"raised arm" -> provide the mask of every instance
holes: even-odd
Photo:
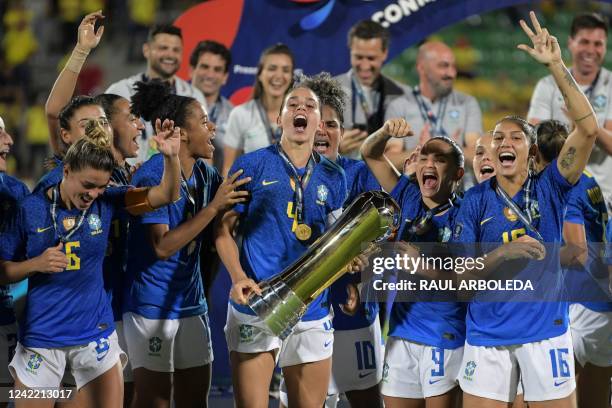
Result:
[[[50,135],[50,142],[52,150],[56,154],[61,153],[59,114],[62,108],[69,103],[74,93],[79,74],[91,50],[97,46],[104,31],[104,26],[100,27],[95,33],[95,24],[97,20],[104,18],[100,10],[84,17],[78,29],[78,41],[63,69],[60,73],[53,86],[46,103],[45,108]]]
[[[575,127],[566,141],[559,155],[557,165],[560,173],[569,183],[576,184],[586,165],[597,137],[599,127],[593,110],[587,98],[578,86],[562,60],[561,53],[557,39],[548,33],[547,29],[540,26],[534,12],[529,12],[534,31],[531,30],[525,21],[520,21],[521,26],[533,44],[533,48],[522,44],[517,47],[526,52],[539,62],[547,66],[562,94],[569,116],[575,123]]]
[[[392,138],[401,138],[413,135],[410,125],[403,119],[390,119],[385,122],[383,126],[367,138],[360,149],[364,160],[384,190],[389,192],[393,190],[399,179],[400,174],[393,165],[384,153],[388,141]]]
[[[248,177],[237,180],[243,171],[238,171],[222,183],[216,193],[214,198],[210,204],[201,210],[193,217],[173,229],[169,229],[168,224],[152,224],[149,231],[152,244],[157,257],[161,259],[167,259],[198,236],[210,223],[216,216],[222,213],[236,204],[246,201],[248,195],[248,191],[236,191],[243,185],[249,182],[252,178]]]
[[[133,215],[139,215],[168,204],[179,199],[180,195],[180,179],[181,175],[180,164],[178,157],[178,153],[180,148],[180,128],[174,126],[174,121],[166,119],[163,123],[158,118],[155,123],[156,136],[153,138],[157,145],[158,150],[164,157],[164,169],[162,178],[159,185],[149,188],[141,188],[129,190],[126,194],[125,201],[127,211]]]

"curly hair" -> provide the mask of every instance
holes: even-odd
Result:
[[[131,107],[132,113],[148,121],[162,120],[167,119],[173,120],[176,126],[184,127],[186,122],[186,118],[189,112],[190,104],[198,102],[193,97],[180,96],[173,94],[169,84],[158,79],[154,79],[147,82],[138,81],[135,85],[136,92],[132,97]]]
[[[332,78],[328,72],[322,72],[312,77],[306,77],[304,76],[299,78],[294,88],[301,87],[306,87],[310,89],[319,97],[321,105],[326,105],[332,108],[336,113],[340,121],[341,126],[343,126],[344,120],[343,112],[344,112],[346,97],[346,93],[338,81]]]

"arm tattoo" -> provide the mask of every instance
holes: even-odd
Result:
[[[566,68],[564,68],[564,78],[569,85],[575,89],[579,91],[580,91],[580,89],[577,85],[570,71]]]
[[[575,159],[576,149],[575,147],[570,147],[561,160],[561,167],[566,170],[570,168],[573,164]]]

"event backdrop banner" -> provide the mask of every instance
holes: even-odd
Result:
[[[175,23],[183,29],[184,45],[183,65],[178,74],[186,80],[189,76],[189,56],[197,43],[205,39],[216,40],[226,45],[232,52],[233,64],[228,82],[223,91],[224,95],[230,96],[233,101],[242,102],[250,96],[260,53],[267,47],[279,42],[287,44],[295,55],[297,70],[311,75],[324,70],[334,75],[347,71],[350,67],[347,34],[351,26],[360,20],[369,19],[378,22],[389,29],[391,34],[389,59],[442,28],[460,21],[471,15],[481,14],[491,10],[529,2],[517,0],[304,0],[210,0],[194,6],[178,17]]]

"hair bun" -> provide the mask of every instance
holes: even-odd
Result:
[[[112,144],[112,137],[104,127],[100,119],[92,119],[87,121],[85,128],[85,136],[89,141],[97,146],[104,148],[111,148]]]

